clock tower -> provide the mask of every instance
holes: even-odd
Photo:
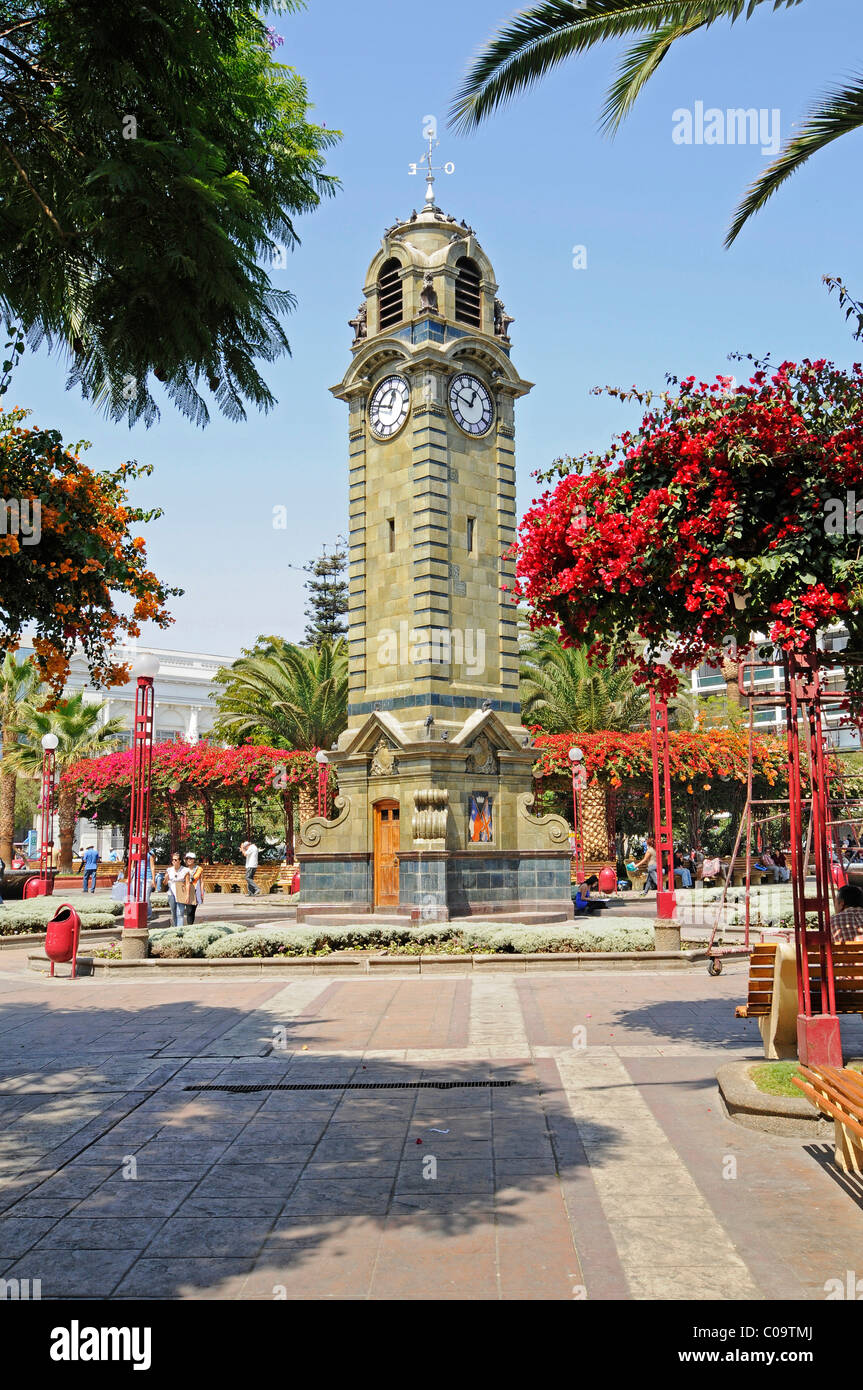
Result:
[[[568,827],[562,817],[532,815],[532,750],[520,720],[516,613],[511,600],[516,529],[514,404],[532,388],[512,364],[509,325],[490,261],[471,228],[437,207],[430,169],[424,208],[387,229],[369,268],[356,318],[350,365],[332,392],[348,405],[350,518],[349,725],[329,759],[339,778],[333,819],[314,818],[302,828],[300,921],[322,913],[376,911],[416,920],[444,920],[454,915],[502,913],[511,921],[571,915]]]

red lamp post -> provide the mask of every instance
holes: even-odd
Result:
[[[583,830],[583,813],[582,794],[587,782],[587,776],[583,751],[577,747],[572,747],[568,754],[572,770],[573,806],[573,858],[577,883],[581,883],[584,879],[585,872]]]
[[[319,750],[315,756],[318,767],[318,796],[317,813],[319,817],[326,818],[327,809],[328,769],[328,757],[325,751]]]
[[[154,722],[154,678],[160,668],[156,656],[144,655],[137,661],[134,672],[137,677],[135,709],[132,737],[132,767],[127,893],[124,909],[124,942],[132,939],[125,936],[125,932],[146,931],[148,912],[147,892],[149,844],[150,787]],[[134,951],[129,954],[146,954],[146,946],[143,952]]]
[[[50,895],[53,890],[53,874],[52,870],[55,775],[55,755],[59,740],[57,735],[49,732],[42,737],[41,742],[43,751],[42,768],[39,866],[38,895]]]

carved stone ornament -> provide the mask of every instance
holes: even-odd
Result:
[[[359,307],[355,318],[348,321],[348,326],[354,328],[354,345],[367,337],[367,306],[364,301]]]
[[[433,282],[432,276],[430,272],[426,272],[423,280],[420,297],[420,308],[435,313],[439,313],[437,294]]]
[[[488,738],[483,734],[472,744],[467,762],[467,769],[472,772],[496,774],[498,770],[496,754]]]
[[[370,776],[388,776],[394,774],[398,768],[398,762],[394,748],[382,735],[373,751],[372,761],[370,769]]]
[[[445,840],[447,823],[449,792],[445,789],[428,788],[415,790],[413,794],[414,810],[412,821],[412,833],[414,841]]]

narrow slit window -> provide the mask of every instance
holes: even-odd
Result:
[[[403,313],[403,292],[400,261],[391,258],[382,268],[378,279],[379,293],[379,328],[383,330],[402,321]]]
[[[458,321],[480,328],[481,319],[481,279],[479,269],[475,262],[465,256],[457,261],[457,274],[455,288],[455,316]]]
[[[394,553],[395,549],[395,518],[388,518],[388,545],[389,553]]]
[[[474,554],[475,538],[475,517],[467,517],[467,544],[466,546],[468,554]]]

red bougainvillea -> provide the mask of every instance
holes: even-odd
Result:
[[[575,742],[582,749],[588,778],[611,788],[618,788],[627,782],[647,779],[652,776],[651,736],[648,730],[628,733],[541,734],[536,739],[537,760],[533,776],[538,779],[571,774],[568,752]],[[745,783],[747,778],[748,732],[723,729],[700,731],[671,731],[669,735],[670,775],[674,781],[690,784],[699,779],[702,787],[705,778]],[[772,786],[784,773],[787,758],[784,739],[753,737],[753,772]]]
[[[565,642],[588,642],[595,657],[634,660],[642,681],[654,679],[665,696],[677,689],[676,671],[690,669],[734,647],[745,648],[758,629],[789,651],[812,649],[815,630],[841,618],[851,631],[851,647],[859,649],[863,567],[853,505],[848,513],[845,498],[856,486],[863,504],[863,369],[857,364],[848,374],[823,361],[782,364],[770,377],[761,369],[735,389],[729,377],[698,385],[692,376],[651,402],[638,430],[621,436],[604,455],[586,456],[529,510],[520,529],[515,598],[528,601],[533,626],[558,625]],[[671,667],[654,664],[660,647],[668,651]]]
[[[257,745],[224,748],[207,743],[164,742],[153,746],[151,785],[155,798],[171,793],[178,797],[204,792],[216,798],[282,791],[293,785],[313,791],[317,783],[316,750],[293,752]],[[79,809],[83,815],[97,810],[101,804],[129,797],[133,755],[130,749],[76,763],[63,774],[62,781],[77,788]]]

